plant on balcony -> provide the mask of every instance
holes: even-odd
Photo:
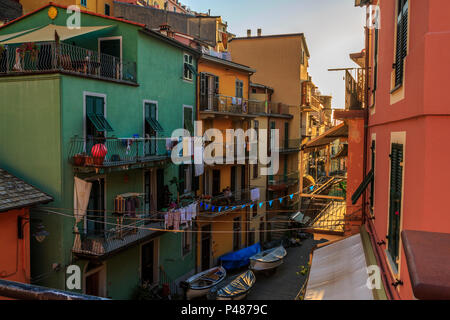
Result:
[[[39,53],[39,49],[35,42],[30,42],[28,43],[23,43],[19,48],[19,53],[22,59],[23,59],[25,55],[27,52],[30,53],[31,60],[34,61],[36,60]]]
[[[79,166],[80,167],[85,165],[87,154],[83,152],[84,153],[79,153],[74,156],[73,157],[73,162],[75,166]]]
[[[0,55],[3,54],[4,51],[6,50],[3,45],[0,44]]]

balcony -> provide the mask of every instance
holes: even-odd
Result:
[[[272,102],[268,102],[268,113],[274,116],[288,116],[292,117],[289,110],[289,106],[285,104]]]
[[[136,63],[122,60],[116,57],[79,47],[64,43],[48,42],[37,44],[25,43],[21,45],[7,45],[2,52],[0,49],[0,75],[15,75],[47,73],[52,72],[60,72],[98,79],[137,84],[136,73]]]
[[[238,209],[242,209],[242,206],[252,203],[251,196],[251,189],[245,189],[232,192],[228,195],[221,193],[215,196],[211,197],[206,196],[206,198],[201,200],[205,205],[201,207],[200,211],[200,215],[204,217],[216,217]]]
[[[269,191],[276,191],[283,190],[289,187],[290,186],[297,184],[299,181],[299,172],[295,172],[289,174],[277,175],[269,176],[268,183],[269,188],[268,186]]]
[[[200,112],[204,115],[224,115],[242,117],[257,117],[251,113],[249,107],[249,101],[241,98],[227,96],[214,94],[204,95],[200,97]],[[252,107],[252,111],[254,111],[254,107]]]
[[[163,161],[168,160],[170,155],[166,148],[165,140],[161,140],[138,138],[117,138],[113,137],[109,138],[81,138],[76,136],[71,139],[69,146],[69,152],[68,157],[73,166],[79,171],[88,171],[92,170],[119,167],[129,167],[134,165],[141,167],[153,162]]]
[[[161,235],[164,231],[164,224],[161,217],[157,215],[138,215],[138,218],[118,217],[117,220],[112,220],[107,225],[107,230],[102,230],[103,226],[103,216],[98,224],[99,228],[95,231],[86,230],[80,229],[79,233],[76,233],[75,241],[72,250],[73,253],[80,257],[101,259],[118,252],[128,247],[157,236]],[[109,226],[115,226],[110,229]]]
[[[291,153],[300,152],[301,139],[286,139],[280,142],[280,153]]]

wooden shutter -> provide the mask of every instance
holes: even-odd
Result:
[[[390,197],[389,214],[389,223],[388,244],[388,250],[394,263],[397,265],[396,261],[397,261],[399,254],[400,225],[400,221],[402,194],[402,189],[403,169],[402,165],[403,161],[403,144],[392,144],[391,163]]]
[[[207,80],[205,73],[200,73],[200,92],[202,96],[206,95],[207,92],[206,87],[206,78]]]
[[[396,52],[395,67],[395,87],[399,86],[403,83],[404,63],[404,59],[407,53],[408,23],[408,0],[398,0],[397,28]]]
[[[214,77],[215,87],[215,93],[218,94],[219,94],[219,77],[217,76]]]

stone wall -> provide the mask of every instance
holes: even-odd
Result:
[[[2,23],[1,22],[5,22],[13,20],[21,16],[22,14],[22,7],[20,3],[18,1],[14,0],[0,0],[0,25]]]
[[[114,1],[114,16],[120,18],[144,24],[150,29],[158,29],[163,24],[169,24],[173,30],[190,35],[196,38],[204,41],[214,46],[216,45],[216,17],[200,17],[157,9],[150,7],[143,7],[121,2]]]

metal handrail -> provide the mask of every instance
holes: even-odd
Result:
[[[65,43],[47,42],[43,42],[38,44],[32,44],[28,43],[15,45],[7,45],[0,54],[0,74],[35,73],[49,71],[64,71],[75,74],[89,76],[104,79],[116,80],[137,83],[136,72],[136,63],[123,60],[117,57]]]

